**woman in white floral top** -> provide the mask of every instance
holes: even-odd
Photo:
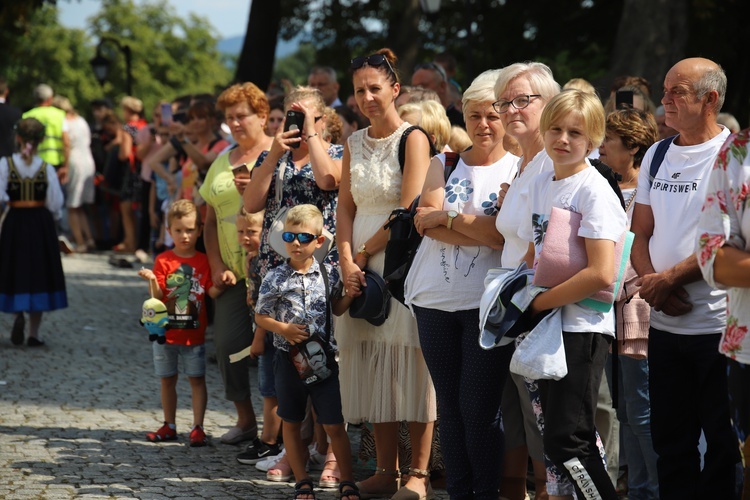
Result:
[[[745,481],[742,498],[750,498],[750,469],[747,461],[750,457],[750,443],[746,439],[750,426],[750,338],[747,331],[750,324],[750,200],[748,196],[750,189],[750,129],[745,129],[729,137],[720,150],[710,177],[708,192],[698,228],[697,256],[701,270],[706,281],[715,288],[726,289],[728,298],[727,315],[727,325],[718,349],[728,357],[728,380],[733,423],[739,439],[745,465]]]

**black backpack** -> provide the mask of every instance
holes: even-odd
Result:
[[[412,202],[408,208],[400,207],[393,210],[383,229],[390,229],[389,239],[385,249],[385,258],[383,276],[391,296],[403,304],[404,300],[404,282],[423,237],[417,232],[413,221],[419,201],[419,195]],[[449,152],[446,154],[444,177],[445,183],[455,169],[460,158],[459,153]],[[406,139],[413,130],[419,129],[429,137],[425,131],[416,125],[405,130],[402,136],[399,148],[399,161],[402,174],[404,169]],[[434,147],[430,141],[431,152],[434,152]]]

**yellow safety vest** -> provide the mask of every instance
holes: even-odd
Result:
[[[45,138],[39,145],[37,149],[39,156],[46,162],[56,167],[60,166],[64,162],[63,139],[62,141],[64,119],[66,119],[66,113],[60,109],[50,106],[41,106],[30,110],[23,114],[23,118],[35,118],[45,125]]]

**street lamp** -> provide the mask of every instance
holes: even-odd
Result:
[[[420,0],[420,5],[423,11],[428,14],[435,14],[440,10],[441,0]]]
[[[127,95],[132,95],[131,49],[128,45],[122,43],[114,37],[104,35],[97,46],[96,51],[96,56],[90,60],[93,71],[98,82],[103,86],[107,78],[111,65],[111,61],[103,53],[102,46],[107,42],[111,42],[125,55],[126,69],[126,91]]]

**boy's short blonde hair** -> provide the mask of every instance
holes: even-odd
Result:
[[[242,205],[237,215],[237,221],[243,220],[250,226],[262,226],[265,213],[265,209],[258,212],[252,213],[247,212]]]
[[[599,148],[605,136],[605,118],[604,109],[598,97],[594,94],[589,93],[574,89],[569,89],[563,91],[551,99],[544,108],[540,120],[540,130],[542,134],[546,133],[553,124],[561,120],[570,113],[575,113],[583,119],[584,125],[584,133],[589,140],[592,148]]]
[[[323,228],[323,217],[321,212],[316,206],[309,204],[303,204],[291,208],[287,213],[285,225],[306,225],[315,231],[315,234],[319,236],[322,232]]]
[[[167,226],[171,228],[174,219],[181,219],[194,213],[196,217],[196,225],[198,226],[202,225],[200,212],[192,201],[185,199],[181,199],[172,203],[169,208],[167,215]]]

